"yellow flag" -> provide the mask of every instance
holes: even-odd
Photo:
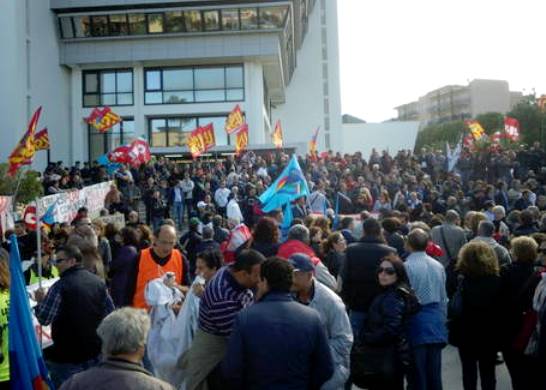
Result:
[[[276,123],[274,131],[272,136],[273,140],[273,144],[275,145],[277,149],[281,149],[283,146],[283,135],[280,121],[279,119]]]

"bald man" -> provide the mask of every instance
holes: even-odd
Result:
[[[177,237],[175,228],[170,225],[161,225],[154,233],[154,239],[151,247],[141,250],[138,259],[136,267],[136,273],[132,291],[134,291],[132,307],[149,309],[144,297],[144,293],[147,283],[152,280],[163,276],[168,272],[174,272],[176,285],[180,287],[183,291],[188,289],[182,287],[182,283],[184,274],[184,260],[180,251],[174,248],[177,242]]]

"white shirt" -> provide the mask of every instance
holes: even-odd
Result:
[[[214,199],[216,203],[219,207],[226,207],[228,202],[228,198],[231,192],[228,188],[218,188],[215,193],[214,198]]]
[[[231,218],[236,219],[242,222],[244,219],[242,214],[238,203],[235,199],[231,199],[227,205],[227,211],[226,209],[227,218],[229,219]]]

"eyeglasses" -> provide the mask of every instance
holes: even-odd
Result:
[[[396,270],[392,267],[378,267],[377,272],[377,274],[380,274],[384,272],[388,275],[391,276],[396,274]]]

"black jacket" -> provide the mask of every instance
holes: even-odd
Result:
[[[372,301],[378,294],[380,290],[376,275],[376,271],[383,258],[390,254],[396,254],[396,249],[384,244],[380,239],[371,237],[363,237],[359,242],[352,244],[347,248],[345,265],[343,268],[342,277],[343,283],[341,295],[349,309],[359,311],[367,311]]]
[[[107,296],[106,286],[100,278],[80,266],[76,266],[63,272],[59,281],[60,285],[61,303],[58,314],[52,324],[52,337],[54,344],[47,358],[55,362],[64,363],[81,363],[96,357],[100,354],[101,342],[96,332],[98,326],[108,313],[106,304]]]
[[[343,266],[345,262],[345,253],[340,253],[332,249],[325,255],[323,263],[327,267],[329,272],[336,278],[340,273]]]
[[[500,311],[501,277],[493,275],[476,277],[465,277],[461,284],[462,292],[462,312],[460,317],[451,321],[450,326],[450,338],[459,347],[470,349],[477,347],[481,350],[486,349],[492,349],[496,350],[500,343],[499,323]]]
[[[266,258],[269,257],[274,256],[277,254],[280,244],[276,243],[266,243],[253,241],[251,245],[251,249],[253,249],[259,252],[265,256]]]

